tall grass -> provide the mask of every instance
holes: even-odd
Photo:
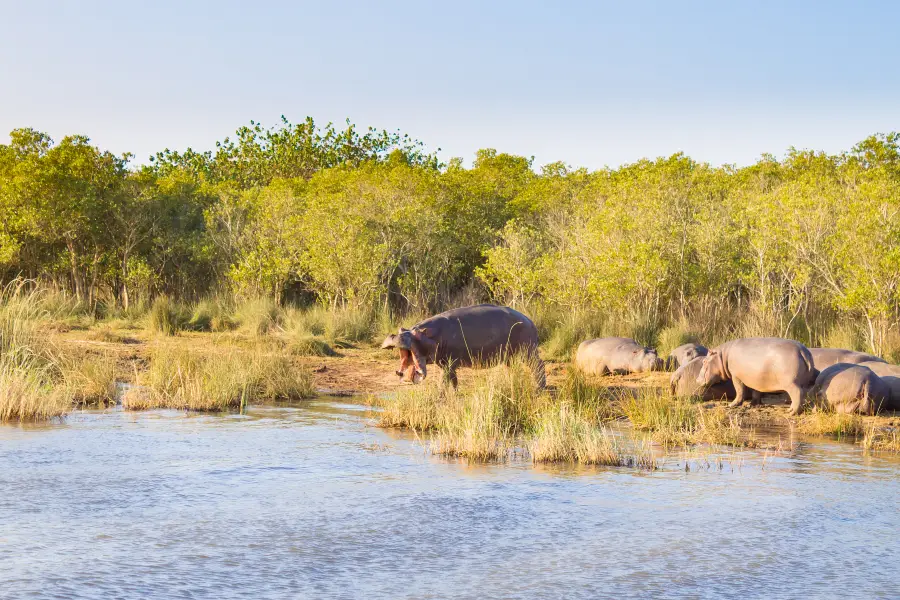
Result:
[[[153,302],[147,315],[147,322],[148,328],[152,331],[163,335],[170,336],[174,335],[179,331],[184,329],[190,318],[186,311],[185,307],[166,296],[159,296]]]
[[[528,450],[534,462],[564,462],[591,465],[624,466],[638,466],[649,469],[655,468],[655,462],[647,448],[641,444],[633,454],[608,430],[596,427],[593,423],[566,405],[550,407],[544,411],[537,424],[535,433],[528,441]]]
[[[0,293],[0,421],[39,419],[46,419],[62,415],[72,408],[73,396],[71,389],[59,380],[58,353],[40,329],[41,322],[50,319],[50,313],[44,306],[45,299],[41,293],[30,288],[25,282],[18,280],[7,285]]]
[[[248,300],[241,304],[235,311],[234,319],[240,331],[255,336],[263,336],[273,331],[281,325],[284,314],[280,306],[271,298],[261,297]]]
[[[288,358],[278,353],[267,352],[263,349],[245,350],[227,347],[213,352],[205,353],[191,352],[183,349],[159,348],[152,354],[148,370],[139,377],[140,386],[126,396],[126,403],[129,408],[163,407],[207,411],[218,411],[243,407],[254,400],[284,400],[308,398],[315,395],[310,373],[293,365]]]

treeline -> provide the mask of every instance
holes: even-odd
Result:
[[[855,322],[869,346],[877,348],[895,327],[900,311],[900,134],[873,135],[842,154],[791,150],[782,161],[767,155],[748,168],[712,167],[680,154],[592,172],[556,163],[536,169],[530,159],[482,149],[469,169],[459,159],[443,165],[418,142],[398,133],[319,126],[309,119],[267,129],[253,122],[205,153],[160,151],[147,167],[129,169],[129,158],[100,151],[83,136],[68,137],[57,143],[33,129],[14,130],[0,153],[0,266],[5,277],[23,276],[51,282],[89,304],[128,307],[162,294],[188,299],[220,294],[368,309],[429,312],[463,301],[490,299],[515,305],[552,307],[562,314],[603,313],[653,321],[714,320],[738,313],[758,321],[760,330],[812,340],[824,324]]]

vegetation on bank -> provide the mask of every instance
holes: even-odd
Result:
[[[897,358],[900,354],[900,255],[893,250],[900,245],[900,134],[875,135],[838,155],[791,149],[781,160],[767,154],[745,168],[705,165],[680,154],[591,172],[556,163],[538,168],[527,158],[481,149],[470,168],[457,159],[442,165],[417,142],[399,134],[318,126],[310,119],[266,129],[255,122],[217,144],[214,152],[159,152],[147,166],[129,169],[127,160],[99,150],[81,135],[55,142],[33,129],[16,129],[0,150],[0,213],[16,217],[0,220],[0,278],[22,275],[53,284],[100,316],[156,302],[162,296],[184,303],[211,296],[235,299],[268,298],[269,304],[351,308],[361,314],[416,315],[485,299],[520,307],[539,321],[549,357],[564,359],[580,338],[625,332],[645,343],[666,346],[687,335],[712,343],[747,335],[781,335],[812,345],[839,344]],[[176,327],[259,332],[282,326],[263,310],[233,322],[212,310],[178,316],[157,303],[153,323],[165,333]]]

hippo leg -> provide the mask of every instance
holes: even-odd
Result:
[[[752,390],[751,399],[751,406],[755,406],[761,404],[761,394],[760,392],[756,390]]]
[[[535,382],[539,389],[542,390],[546,387],[546,371],[544,362],[535,354],[532,359],[534,366],[533,373]]]
[[[744,384],[737,378],[733,376],[732,380],[735,390],[735,399],[730,403],[729,408],[735,408],[741,406],[744,400],[744,396],[746,388]]]
[[[797,385],[791,385],[785,390],[791,398],[791,404],[789,412],[790,415],[797,415],[800,413],[803,400],[806,395],[807,390],[804,389]]]
[[[458,378],[456,372],[456,366],[452,364],[448,364],[443,367],[444,382],[449,384],[456,388],[458,387]]]

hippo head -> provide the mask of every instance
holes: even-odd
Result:
[[[704,359],[696,381],[701,385],[713,385],[722,382],[726,379],[722,355],[716,351],[711,351]]]
[[[437,346],[436,342],[430,338],[428,329],[415,327],[411,329],[406,329],[401,327],[397,334],[392,334],[386,337],[380,348],[398,348],[400,352],[400,366],[396,374],[400,377],[402,382],[411,383],[420,383],[427,375],[427,368],[428,358],[432,356]]]
[[[664,367],[664,363],[659,357],[656,350],[644,347],[633,351],[631,362],[631,370],[634,372],[646,372],[660,370]]]

